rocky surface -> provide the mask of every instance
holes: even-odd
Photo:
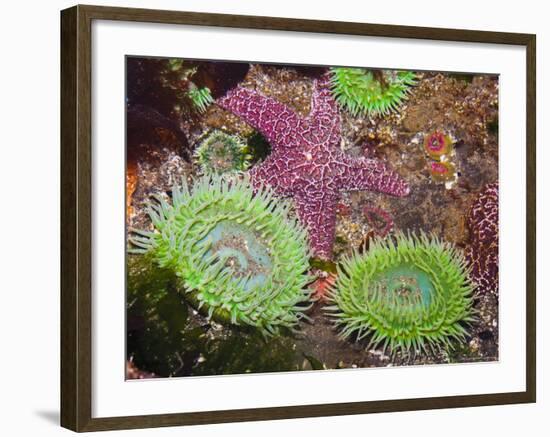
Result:
[[[365,250],[371,238],[391,220],[391,230],[432,232],[464,249],[470,240],[466,215],[482,186],[498,180],[498,78],[489,76],[418,73],[419,80],[406,103],[395,113],[385,117],[354,117],[342,111],[342,134],[341,149],[352,156],[375,157],[385,161],[407,181],[411,188],[410,196],[401,198],[366,192],[344,193],[338,207],[334,253],[336,262],[345,254],[357,249]],[[390,356],[382,350],[365,350],[367,342],[340,339],[322,309],[323,301],[316,303],[310,314],[311,322],[302,322],[302,334],[267,340],[252,332],[210,323],[188,306],[172,282],[154,282],[162,298],[154,297],[153,288],[145,285],[155,269],[150,264],[145,267],[133,256],[129,256],[128,306],[128,359],[141,375],[171,376],[292,370],[305,370],[469,362],[498,360],[498,293],[479,293],[474,301],[478,320],[470,326],[468,340],[451,351],[442,351],[429,355]],[[128,144],[127,191],[127,223],[141,230],[151,228],[145,208],[152,194],[167,193],[178,178],[192,179],[198,172],[190,157],[198,139],[214,127],[239,136],[248,141],[257,162],[269,153],[269,145],[239,118],[213,104],[204,114],[191,116],[168,108],[179,105],[177,98],[169,93],[155,93],[148,89],[145,100],[138,104],[158,105],[170,122],[141,137],[132,136],[132,144]],[[241,84],[275,98],[296,110],[301,115],[308,115],[313,79],[322,73],[322,69],[251,65]],[[457,180],[450,185],[432,179],[429,168],[430,159],[423,150],[424,137],[436,129],[454,139],[452,161],[457,170]],[[384,212],[374,216],[365,213],[365,207]],[[162,95],[162,106],[147,95]],[[208,69],[204,68],[203,81],[208,82]]]

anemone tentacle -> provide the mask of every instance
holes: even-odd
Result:
[[[245,170],[249,167],[251,157],[248,153],[246,144],[236,135],[231,135],[219,130],[215,130],[206,134],[201,140],[194,152],[195,161],[199,164],[202,174],[220,174],[241,172]]]
[[[325,308],[328,314],[334,318],[335,326],[340,329],[340,334],[344,339],[355,333],[357,341],[370,336],[369,346],[389,348],[393,354],[398,351],[405,353],[412,351],[425,352],[439,348],[453,348],[453,340],[464,341],[467,333],[466,325],[475,320],[475,312],[472,307],[474,286],[468,277],[468,269],[462,253],[449,243],[423,233],[416,235],[399,233],[395,235],[395,240],[376,238],[371,242],[368,252],[363,254],[356,253],[344,258],[338,269],[338,277],[328,293],[330,305]]]
[[[200,88],[190,82],[191,85],[189,91],[188,89],[187,94],[196,109],[201,113],[205,112],[208,107],[214,100],[208,87],[204,87]]]
[[[407,99],[411,86],[416,84],[416,74],[409,71],[373,70],[358,68],[336,67],[331,69],[331,79],[332,91],[338,103],[353,115],[386,115],[397,110],[400,105]]]
[[[247,178],[230,181],[216,175],[200,177],[191,188],[185,181],[173,187],[171,204],[159,196],[149,207],[148,211],[155,228],[154,232],[134,230],[130,239],[134,246],[130,253],[151,253],[161,267],[170,268],[179,279],[181,286],[189,300],[208,317],[225,323],[253,325],[266,335],[280,334],[281,326],[294,330],[299,320],[305,317],[311,292],[306,286],[313,279],[307,275],[309,254],[306,231],[289,214],[290,207],[285,201],[275,200],[271,191],[264,187],[252,187]]]
[[[309,243],[316,257],[326,260],[332,259],[335,235],[337,203],[344,191],[371,191],[397,196],[408,196],[410,189],[408,183],[380,159],[348,156],[340,147],[341,135],[341,121],[337,104],[330,91],[330,74],[326,73],[313,82],[310,113],[305,118],[272,97],[265,96],[256,91],[238,86],[216,102],[219,106],[232,112],[260,131],[273,148],[271,154],[262,162],[253,166],[249,172],[252,184],[269,185],[280,197],[292,197],[299,218],[309,232]]]

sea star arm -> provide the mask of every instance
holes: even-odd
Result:
[[[317,142],[326,142],[330,144],[337,144],[340,138],[340,119],[337,104],[334,99],[330,90],[330,76],[325,74],[314,81],[311,102],[311,108],[306,129],[306,131],[309,129]],[[308,137],[307,132],[304,133],[304,137]]]
[[[238,86],[217,101],[218,105],[240,117],[249,124],[263,134],[270,144],[273,150],[283,147],[290,147],[294,145],[295,140],[295,136],[300,120],[297,114],[286,106],[276,100],[249,89]]]
[[[375,191],[400,197],[409,195],[410,188],[406,181],[399,176],[396,172],[387,167],[385,163],[377,159],[361,158],[356,158],[349,156],[342,152],[338,152],[338,164],[335,169],[336,177],[335,175],[336,182],[341,189],[347,191],[358,191],[362,190]]]
[[[270,155],[261,163],[256,165],[248,171],[252,183],[255,187],[266,186],[270,187],[275,190],[276,193],[282,196],[291,196],[293,192],[292,188],[293,178],[293,174],[288,171],[280,160],[274,159],[274,155]]]
[[[302,194],[296,194],[294,198],[296,209],[301,222],[307,228],[309,237],[309,243],[312,250],[316,257],[329,260],[332,259],[332,247],[335,236],[336,220],[336,209],[339,195],[332,192],[315,191]]]
[[[319,78],[314,81],[313,86],[311,108],[310,115],[317,115],[323,113],[325,113],[330,116],[338,114],[337,102],[334,99],[330,90],[330,77],[328,74],[324,74]]]

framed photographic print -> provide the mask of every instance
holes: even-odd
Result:
[[[87,431],[535,402],[535,35],[86,6],[76,6],[61,12],[62,177],[61,425],[76,431]]]

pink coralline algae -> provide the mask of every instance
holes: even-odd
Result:
[[[381,160],[359,157],[352,157],[340,150],[340,120],[337,105],[330,93],[329,75],[325,75],[314,82],[310,114],[303,118],[277,100],[240,86],[228,92],[218,103],[221,107],[239,116],[264,135],[271,145],[272,152],[265,161],[250,170],[250,178],[255,185],[266,184],[272,187],[278,195],[293,197],[299,218],[308,230],[310,246],[315,256],[324,259],[331,259],[335,233],[337,204],[343,191],[369,190],[397,196],[406,196],[409,192],[409,186],[398,174],[390,169]]]
[[[498,243],[499,239],[498,216],[498,182],[486,185],[474,202],[469,215],[468,224],[470,232],[471,243],[466,250],[466,257],[471,268],[471,277],[478,287],[478,291],[496,293],[498,290]]]

